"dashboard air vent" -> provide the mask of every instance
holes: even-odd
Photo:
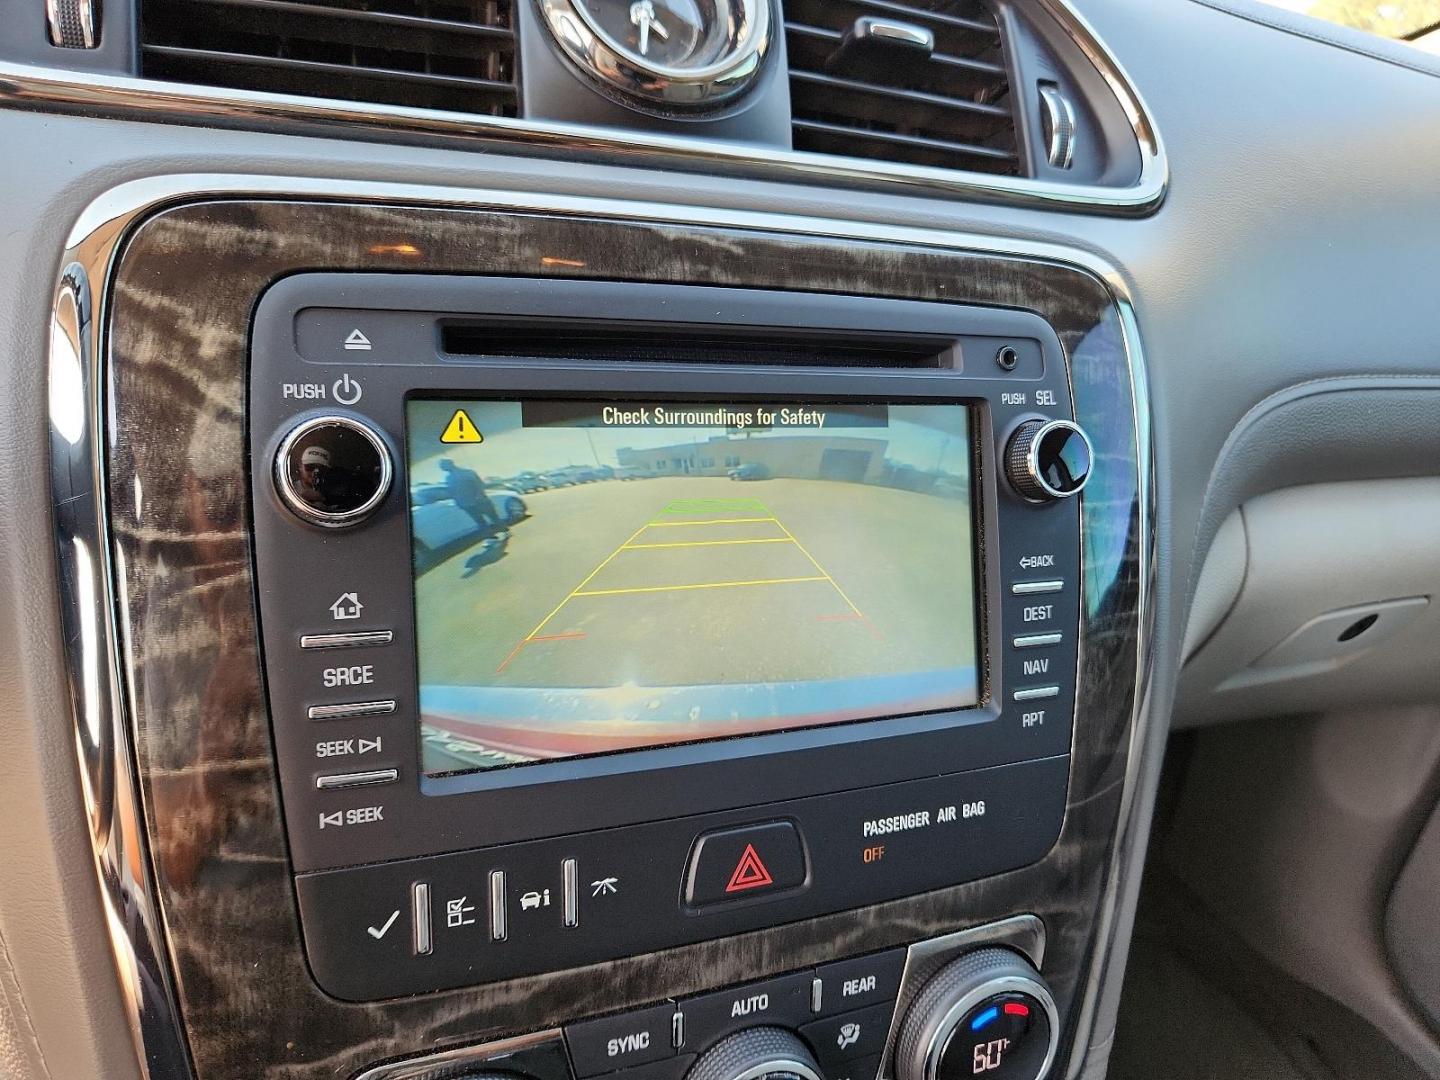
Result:
[[[1001,32],[994,13],[979,0],[783,0],[790,75],[793,139],[797,150],[992,173],[1016,174],[1020,167]]]
[[[141,0],[141,71],[149,78],[243,89],[502,116],[517,115],[513,0]]]

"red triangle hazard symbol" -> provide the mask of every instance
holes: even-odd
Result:
[[[752,845],[748,843],[725,889],[726,893],[732,893],[773,884],[773,878]]]

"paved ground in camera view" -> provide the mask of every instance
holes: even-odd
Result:
[[[705,476],[598,482],[526,495],[530,518],[512,527],[503,558],[466,576],[467,550],[423,574],[417,586],[422,683],[535,687],[655,686],[838,678],[950,668],[973,663],[975,646],[969,507],[963,500],[856,483],[785,479],[743,482]]]

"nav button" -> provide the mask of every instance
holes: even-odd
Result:
[[[807,880],[806,860],[800,836],[794,824],[786,820],[703,834],[698,838],[693,849],[685,881],[684,898],[687,906],[697,908],[793,891],[805,885]]]

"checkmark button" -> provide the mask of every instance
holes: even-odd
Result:
[[[384,938],[397,920],[401,912],[397,908],[379,928],[372,926],[367,927],[367,933],[378,941]]]

